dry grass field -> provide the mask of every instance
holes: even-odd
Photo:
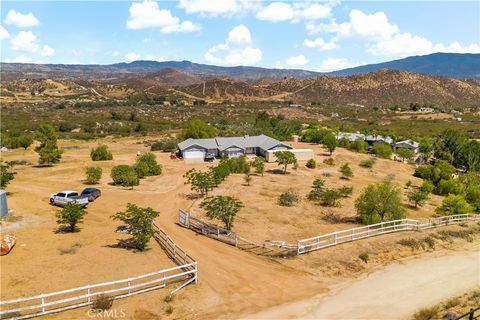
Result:
[[[1,224],[1,233],[16,233],[18,241],[10,254],[1,257],[1,299],[6,300],[132,276],[169,267],[174,265],[154,241],[149,242],[149,250],[141,253],[116,248],[115,243],[126,236],[115,232],[118,223],[109,218],[115,213],[125,209],[128,202],[143,206],[149,206],[159,211],[160,215],[156,222],[183,248],[199,262],[199,284],[180,291],[173,303],[174,310],[171,316],[167,316],[163,297],[169,293],[168,289],[155,291],[115,302],[113,308],[125,310],[128,319],[195,318],[233,318],[240,314],[256,312],[274,305],[315,295],[327,291],[329,282],[338,277],[347,277],[376,268],[390,261],[422,252],[399,246],[396,242],[409,235],[399,234],[365,240],[290,259],[271,259],[254,255],[183,229],[176,224],[178,208],[191,209],[195,215],[202,215],[198,207],[199,201],[189,199],[190,187],[184,184],[183,174],[190,168],[205,169],[211,164],[186,164],[181,160],[171,160],[166,153],[154,152],[163,167],[162,175],[141,180],[140,185],[132,190],[110,185],[110,170],[113,165],[134,163],[137,152],[149,150],[139,139],[127,138],[119,139],[108,138],[100,140],[108,145],[114,156],[113,161],[95,162],[90,161],[89,151],[100,141],[83,142],[62,140],[60,145],[72,147],[65,150],[61,163],[52,167],[16,166],[17,175],[8,187],[8,205],[14,212],[13,217]],[[266,172],[263,177],[253,176],[251,186],[244,186],[243,175],[233,175],[211,194],[228,194],[238,196],[245,204],[234,224],[234,230],[245,237],[254,240],[294,240],[331,231],[352,227],[352,224],[330,224],[320,219],[322,211],[331,210],[346,217],[354,215],[353,201],[367,183],[392,179],[402,186],[409,180],[418,185],[420,181],[412,177],[413,167],[389,160],[378,160],[372,169],[360,168],[357,163],[369,156],[338,149],[334,154],[336,166],[328,166],[322,163],[327,156],[321,147],[302,144],[294,146],[313,148],[319,168],[307,169],[302,162],[297,170],[290,169],[287,175]],[[49,194],[66,189],[80,190],[86,186],[82,182],[85,167],[92,165],[103,167],[103,178],[98,186],[102,191],[102,197],[90,205],[79,232],[69,234],[57,233],[55,213],[59,209],[48,204]],[[324,172],[330,172],[331,176],[325,178],[327,187],[354,186],[353,196],[342,200],[342,207],[326,208],[314,205],[303,199],[298,206],[289,208],[278,206],[277,196],[289,188],[295,188],[304,198],[314,178],[321,177]],[[31,147],[27,152],[19,149],[2,153],[3,161],[26,160],[36,164],[37,155]],[[408,217],[426,217],[432,215],[434,205],[439,204],[440,198],[432,196],[427,206],[418,211],[409,209]],[[60,319],[85,318],[86,309],[79,309],[45,318]],[[340,179],[339,166],[348,161],[355,175],[350,181]],[[358,259],[358,253],[370,249],[373,263],[366,264]],[[277,164],[268,164],[267,170],[277,169]],[[438,248],[455,245],[446,243]],[[145,141],[159,137],[144,137]]]

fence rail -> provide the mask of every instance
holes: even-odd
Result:
[[[421,230],[465,222],[472,221],[480,221],[480,214],[470,214],[454,215],[420,220],[408,219],[404,219],[379,223],[330,233],[309,238],[299,240],[295,243],[290,243],[283,241],[265,241],[262,245],[241,237],[236,233],[203,221],[180,209],[179,212],[179,224],[196,232],[237,247],[262,255],[276,256],[289,255],[298,255],[344,243],[395,232]]]
[[[380,235],[396,232],[421,230],[465,222],[472,221],[480,221],[480,214],[464,214],[462,215],[454,215],[422,220],[406,219],[384,222],[366,226],[339,231],[310,238],[297,241],[297,254],[303,254],[309,252],[344,243]]]
[[[68,310],[85,306],[92,304],[98,299],[105,297],[114,300],[162,288],[174,283],[183,282],[172,293],[176,292],[190,283],[197,282],[197,262],[183,250],[176,245],[160,228],[154,224],[155,238],[160,245],[178,266],[124,279],[90,285],[44,294],[29,297],[0,301],[0,319],[24,319]]]

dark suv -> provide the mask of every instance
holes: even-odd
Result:
[[[81,196],[87,196],[89,201],[90,202],[94,201],[97,198],[101,196],[101,192],[99,189],[95,188],[86,188],[82,191]]]

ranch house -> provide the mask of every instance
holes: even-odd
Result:
[[[220,137],[205,139],[188,139],[179,143],[178,146],[182,155],[185,160],[203,160],[207,155],[217,157],[235,158],[245,154],[251,154],[265,157],[268,151],[273,150],[291,150],[293,147],[265,135],[253,136],[246,135],[242,137]]]
[[[419,143],[412,140],[403,140],[405,141],[400,141],[396,143],[395,142],[394,148],[395,150],[399,148],[404,148],[412,150],[416,155],[419,151]]]

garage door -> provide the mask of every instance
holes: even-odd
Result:
[[[203,161],[205,157],[205,152],[200,150],[188,150],[190,151],[185,151],[183,156],[185,160],[201,160]]]

